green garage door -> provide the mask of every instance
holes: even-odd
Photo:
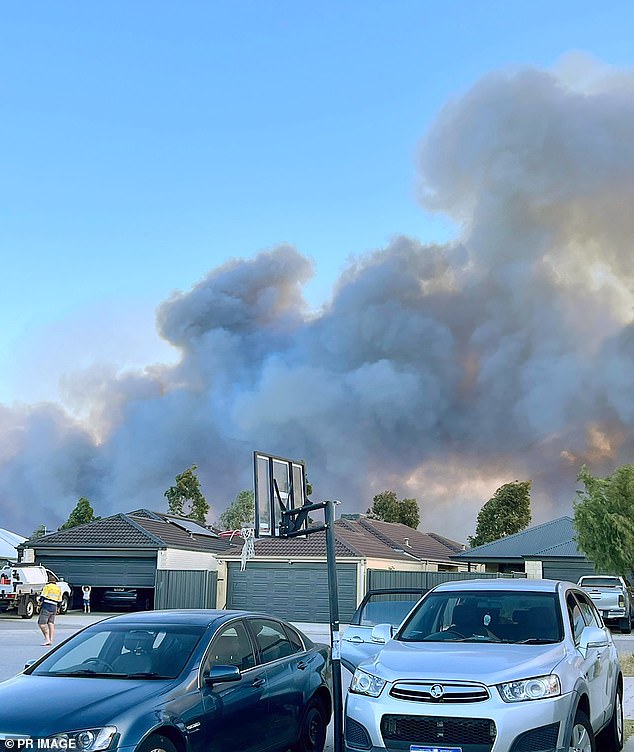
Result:
[[[94,587],[112,587],[153,588],[155,584],[156,560],[155,551],[149,556],[132,556],[128,555],[116,556],[105,556],[101,555],[89,556],[53,555],[36,552],[36,562],[50,569],[73,586],[80,587],[84,584],[89,584]]]
[[[248,561],[245,571],[240,571],[240,564],[236,562],[227,562],[227,608],[258,611],[291,621],[302,622],[329,622],[329,606],[327,569],[325,563],[293,563]],[[337,569],[340,620],[345,623],[350,619],[356,608],[356,564],[338,564]]]
[[[593,564],[585,559],[580,560],[559,560],[543,561],[542,565],[543,579],[553,579],[569,581],[576,584],[581,576],[595,575],[597,572]]]

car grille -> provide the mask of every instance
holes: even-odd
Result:
[[[423,682],[397,682],[390,691],[391,696],[398,699],[419,702],[442,703],[467,703],[480,702],[489,699],[489,693],[485,686],[476,684],[458,683]]]
[[[496,726],[493,720],[486,719],[434,716],[420,716],[391,714],[382,716],[381,723],[381,733],[386,746],[393,749],[400,747],[399,742],[404,742],[408,744],[427,744],[435,746],[459,746],[465,749],[469,747],[476,747],[483,752],[490,752],[497,734]]]

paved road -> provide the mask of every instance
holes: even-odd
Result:
[[[0,681],[9,678],[22,670],[27,660],[39,658],[48,649],[42,645],[42,636],[35,619],[26,620],[3,613],[0,617]],[[77,612],[70,612],[66,615],[57,617],[56,634],[55,642],[59,643],[85,626],[109,615],[103,613],[87,615]],[[316,642],[329,642],[329,630],[326,624],[297,624],[298,627]],[[624,698],[624,711],[627,718],[634,719],[634,678],[626,679]],[[619,654],[634,654],[634,636],[615,634],[614,638]],[[333,732],[331,723],[328,733],[326,752],[333,752]],[[624,752],[634,752],[634,736],[626,744]],[[350,674],[344,669],[343,684],[346,691],[351,678]]]

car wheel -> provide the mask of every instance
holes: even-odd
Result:
[[[31,598],[29,598],[26,603],[25,608],[25,613],[21,615],[23,619],[31,619],[36,612],[36,608],[35,601]]]
[[[621,633],[626,634],[630,634],[632,630],[631,622],[629,618],[626,618],[620,621],[620,629]]]
[[[177,752],[175,745],[165,736],[158,734],[152,734],[137,747],[136,752]]]
[[[64,595],[60,604],[59,608],[59,612],[62,614],[66,614],[68,610],[69,605],[69,601],[68,596]]]
[[[583,711],[578,710],[575,717],[571,734],[570,745],[571,752],[596,752],[596,744],[594,734],[587,715]]]
[[[616,692],[612,715],[609,723],[605,730],[601,733],[599,741],[600,741],[602,752],[621,752],[624,742],[624,732],[622,692],[620,686]]]
[[[304,714],[300,731],[300,736],[297,743],[292,748],[292,752],[323,752],[325,744],[327,724],[326,711],[322,702],[317,698],[312,698],[307,705]]]

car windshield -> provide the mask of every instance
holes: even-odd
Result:
[[[563,626],[557,599],[554,593],[483,591],[447,591],[431,593],[422,601],[400,629],[395,639],[410,642],[485,642],[527,644],[555,643],[563,640]]]
[[[180,674],[204,631],[203,627],[184,625],[116,625],[107,621],[80,632],[32,669],[27,669],[25,673],[43,676],[77,676],[99,678],[172,679]]]
[[[421,594],[405,593],[377,593],[369,595],[367,601],[358,610],[351,623],[356,625],[372,627],[378,624],[387,623],[397,627],[420,599]]]
[[[619,587],[622,585],[618,579],[611,577],[583,577],[580,584],[584,587]]]

